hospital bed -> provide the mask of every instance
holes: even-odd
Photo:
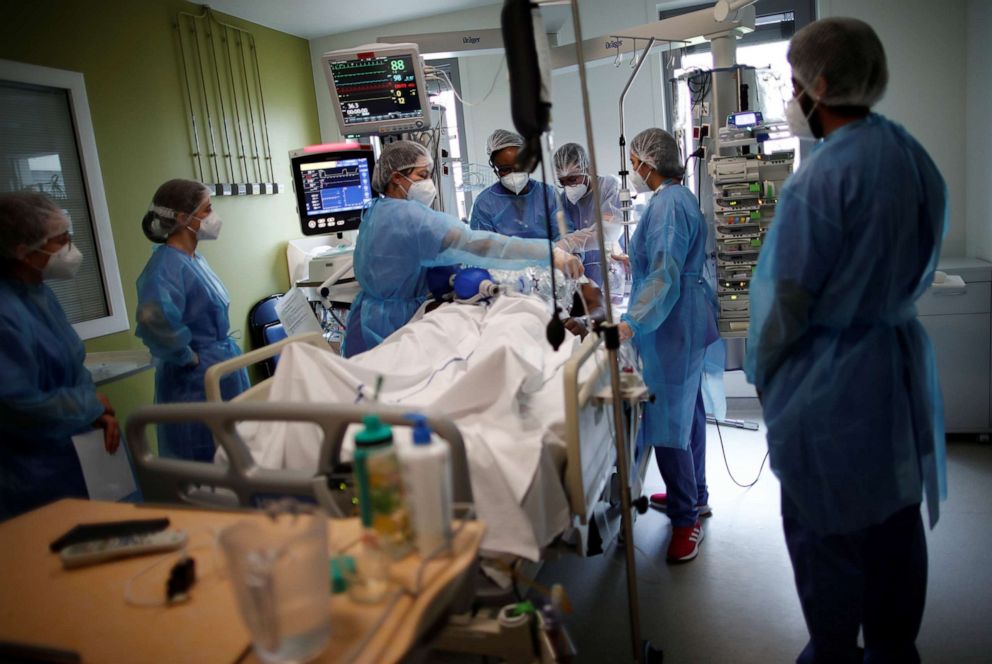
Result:
[[[564,407],[557,418],[543,422],[533,480],[514,494],[534,532],[537,548],[500,541],[496,534],[483,543],[486,553],[520,555],[535,561],[541,549],[567,541],[583,555],[598,554],[617,529],[619,515],[614,498],[618,495],[614,470],[615,463],[608,372],[603,362],[600,338],[591,333],[582,343],[573,340],[571,353],[550,376],[547,389],[530,395],[533,411],[555,410],[563,397]],[[328,361],[326,371],[339,372],[353,361],[340,359],[318,335],[308,335],[259,349],[210,368],[206,377],[208,400],[220,401],[219,383],[223,376],[276,355],[288,356],[289,370],[298,371],[322,361]],[[306,432],[268,429],[269,435],[291,439],[286,450],[271,455],[266,441],[260,454],[257,442],[252,448],[261,465],[274,469],[291,468],[315,472],[316,453],[294,449]],[[646,457],[634,453],[640,402],[648,396],[636,380],[624,396],[630,405],[626,439],[630,447],[632,494],[640,497]],[[468,445],[464,466],[477,472],[470,484],[479,485],[479,467],[502,469],[507,475],[516,471],[516,467],[507,467],[498,449],[491,459],[479,443],[477,427],[469,426],[462,434]],[[314,388],[318,393],[294,391],[271,395],[277,377],[260,382],[234,402],[258,402],[282,398],[296,402],[310,400],[326,403],[323,390],[333,390],[338,384]],[[320,449],[319,470],[347,469],[348,453],[343,436],[309,444],[311,450]],[[427,413],[443,419],[453,410],[464,410],[446,398],[426,409]],[[478,501],[494,500],[485,485],[474,493]],[[506,416],[496,423],[487,421],[485,426],[515,428]],[[381,404],[359,403],[368,412],[383,410]],[[372,382],[367,376],[357,375],[352,382]],[[486,519],[486,504],[479,504],[480,518]],[[646,498],[637,504],[642,512],[647,508]],[[400,405],[401,412],[422,409]],[[495,432],[491,433],[487,445],[492,446]],[[400,355],[407,355],[406,347],[400,347]],[[498,531],[500,524],[492,524],[491,530]],[[455,498],[468,502],[466,494]],[[450,318],[440,325],[450,326]],[[394,359],[387,354],[387,365]]]
[[[271,401],[279,371],[230,402],[221,402],[220,382],[225,375],[278,355],[284,371],[302,351],[305,357],[328,355],[337,363],[344,362],[319,334],[292,337],[209,368],[205,377],[209,403],[149,407],[138,412],[128,422],[128,437],[134,453],[136,471],[147,500],[207,505],[221,501],[230,505],[259,506],[269,497],[288,494],[318,501],[330,515],[344,516],[353,509],[345,444],[349,428],[369,412],[376,412],[389,424],[401,427],[412,407],[366,402],[354,404]],[[607,366],[602,361],[601,340],[592,333],[574,347],[552,379],[563,396],[564,418],[548,425],[534,481],[520,502],[541,547],[538,556],[522,556],[533,560],[565,549],[583,556],[600,554],[616,536],[620,514]],[[261,464],[244,440],[253,434],[244,427],[251,422],[306,422],[320,430],[319,457],[309,470],[287,469],[270,460]],[[192,419],[203,421],[212,430],[227,463],[206,464],[158,458],[150,453],[145,431],[151,424]],[[468,623],[450,625],[440,634],[438,648],[507,656],[515,647],[501,633],[498,623],[481,612]],[[451,445],[455,503],[479,505],[471,476],[471,453],[459,428],[443,409],[426,409],[430,426]],[[647,398],[646,390],[635,379],[623,389],[628,411],[628,458],[632,460],[632,495],[640,496],[648,454],[635,454],[640,403]],[[522,561],[514,547],[487,546],[483,544],[484,558]],[[487,588],[497,603],[508,601],[506,587],[500,592]],[[479,599],[478,585],[463,596]],[[647,510],[647,499],[639,500],[639,512]],[[489,517],[486,527],[497,524]],[[563,505],[554,498],[562,495]]]

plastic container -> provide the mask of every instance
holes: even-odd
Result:
[[[452,487],[450,449],[448,443],[433,435],[423,415],[415,414],[407,417],[413,422],[413,445],[401,448],[400,455],[404,484],[414,532],[416,548],[420,555],[425,558],[450,547],[452,536]]]
[[[220,533],[219,542],[226,558],[231,584],[258,658],[267,664],[279,664],[308,661],[324,650],[329,642],[330,630],[329,586],[327,536],[327,517],[318,510],[311,514],[279,514],[274,519],[238,522]]]
[[[401,558],[412,550],[412,536],[408,509],[405,501],[400,463],[393,444],[392,430],[375,415],[367,415],[363,421],[365,428],[355,435],[354,469],[361,519],[368,538],[374,538],[381,549],[392,559]]]

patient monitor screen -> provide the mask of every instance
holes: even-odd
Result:
[[[328,64],[338,98],[344,125],[341,129],[344,135],[367,133],[370,128],[384,121],[407,121],[412,127],[424,127],[426,123],[422,99],[424,92],[419,89],[415,66],[415,55],[378,55],[370,53],[357,55],[354,59],[331,60]]]
[[[309,154],[291,160],[302,232],[307,235],[311,235],[357,229],[360,220],[361,212],[369,206],[374,196],[371,185],[371,177],[374,164],[371,150],[360,151],[329,152],[321,154]]]
[[[371,201],[372,195],[368,162],[364,159],[341,159],[324,161],[300,165],[302,187],[307,217],[315,217],[360,207],[367,207]]]

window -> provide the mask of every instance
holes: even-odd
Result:
[[[84,254],[84,260],[76,277],[72,280],[48,282],[80,337],[86,339],[123,331],[129,327],[83,77],[80,73],[0,60],[0,191],[7,192],[30,189],[47,194],[64,210],[70,221],[74,242]]]

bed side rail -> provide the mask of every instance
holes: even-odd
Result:
[[[321,333],[315,332],[306,334],[288,337],[272,344],[255,349],[233,358],[215,364],[208,368],[205,374],[205,390],[207,402],[223,402],[220,386],[221,380],[228,375],[242,369],[264,361],[281,353],[285,346],[291,343],[307,343],[320,348],[336,350],[333,345],[326,341]],[[269,379],[265,379],[240,395],[241,400],[263,400],[268,391]]]
[[[131,452],[139,484],[147,501],[191,504],[217,508],[217,501],[208,499],[212,488],[235,495],[238,506],[255,507],[266,498],[288,496],[317,500],[331,516],[344,517],[347,506],[341,506],[341,493],[334,490],[341,477],[340,453],[348,425],[360,423],[365,415],[375,412],[386,424],[410,426],[406,416],[411,409],[378,405],[256,402],[165,404],[141,407],[127,419],[126,440]],[[237,423],[252,421],[285,421],[310,422],[322,429],[323,437],[318,465],[314,474],[299,471],[270,469],[258,466],[236,428]],[[198,421],[209,427],[218,446],[224,449],[228,459],[228,465],[160,457],[152,452],[146,432],[151,424]],[[473,499],[464,442],[456,425],[449,418],[425,411],[430,426],[451,448],[453,496],[455,502],[472,503]]]

